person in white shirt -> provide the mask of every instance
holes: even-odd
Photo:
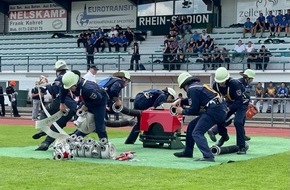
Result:
[[[243,43],[242,44],[242,40],[238,40],[238,44],[235,46],[233,55],[232,56],[233,61],[232,59],[233,63],[234,62],[236,57],[240,57],[241,58],[240,62],[242,62],[244,58],[244,56],[246,49]]]
[[[83,77],[85,80],[91,81],[96,83],[96,74],[99,69],[98,68],[96,65],[91,65],[88,71]]]

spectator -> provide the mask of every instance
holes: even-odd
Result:
[[[259,112],[262,113],[263,107],[263,100],[258,98],[263,98],[264,94],[264,88],[262,86],[261,82],[258,82],[256,87],[255,90],[255,94],[256,100],[254,100],[253,104],[256,106],[257,103],[259,103]]]
[[[113,33],[111,38],[110,36],[109,43],[109,52],[111,52],[111,47],[115,47],[115,49],[116,53],[118,49],[117,45],[118,47],[118,37],[114,34]]]
[[[212,57],[211,53],[210,53],[208,48],[205,48],[204,53],[202,55],[203,62],[204,64],[202,70],[206,70],[206,62],[209,69],[210,65],[209,63],[212,63]]]
[[[85,80],[91,81],[96,83],[97,82],[96,79],[96,75],[99,69],[98,68],[96,65],[91,65],[88,71],[83,77]]]
[[[277,90],[274,86],[272,82],[273,81],[270,81],[265,91],[265,98],[275,98],[276,96]],[[269,101],[268,106],[266,113],[271,113],[272,111],[272,106],[273,106],[271,102],[272,101]],[[278,102],[274,100],[273,103],[277,103]]]
[[[193,35],[192,33],[192,37],[196,43],[197,40],[198,42],[198,40],[200,36],[200,34],[196,31],[194,31]]]
[[[269,11],[269,15],[266,17],[267,23],[266,22],[266,27],[270,32],[270,37],[275,36],[276,30],[276,21],[275,17],[272,13],[272,11]]]
[[[127,46],[130,46],[132,42],[134,39],[134,32],[130,29],[132,28],[128,27],[127,28],[125,32],[125,36],[128,42]]]
[[[195,41],[191,38],[190,42],[187,44],[186,48],[186,52],[187,54],[191,54],[192,55],[197,53],[197,46]]]
[[[10,80],[9,85],[10,86],[6,87],[6,94],[8,95],[9,101],[10,101],[12,106],[13,112],[14,117],[22,117],[19,114],[17,106],[17,94],[19,94],[15,91],[14,87],[16,86],[16,82],[15,81],[11,81]]]
[[[208,35],[206,40],[205,41],[205,48],[208,48],[210,52],[214,49],[214,42],[212,38],[211,39],[210,35]]]
[[[128,43],[126,37],[122,34],[124,33],[119,33],[118,42],[117,47],[116,45],[117,49],[116,51],[119,52],[120,51],[120,47],[123,47],[124,48],[124,52],[128,51],[127,50],[127,45]]]
[[[100,33],[98,38],[97,39],[95,45],[95,49],[96,47],[97,52],[99,52],[99,48],[101,48],[101,52],[104,52],[105,48],[105,38],[103,34],[101,33]]]
[[[258,56],[258,54],[257,54],[254,46],[252,42],[250,41],[249,41],[246,47],[245,46],[247,57],[247,64],[248,62],[247,66],[249,70],[250,68],[250,63],[256,63]]]
[[[208,33],[207,35],[206,30],[202,30],[202,32],[200,36],[201,36],[204,41],[207,39]]]
[[[244,23],[243,32],[243,38],[245,38],[245,34],[248,32],[252,33],[251,34],[252,37],[253,35],[253,29],[252,31],[253,27],[253,24],[250,20],[250,18],[247,18],[246,22]]]
[[[177,36],[179,32],[179,28],[176,24],[176,21],[174,20],[172,20],[170,26],[169,30],[170,30],[169,34],[170,32],[170,36]]]
[[[41,107],[41,102],[42,101],[44,104],[44,96],[46,93],[46,89],[42,87],[39,88],[37,86],[39,83],[39,81],[36,81],[35,83],[35,87],[31,90],[32,100],[32,106],[33,104],[32,113],[32,120],[36,120],[38,119],[38,115]],[[39,94],[39,90],[37,89],[40,89],[40,93]],[[40,100],[40,96],[41,97],[41,101]]]
[[[224,46],[221,51],[221,57],[220,57],[223,63],[227,63],[227,70],[231,69],[230,68],[229,66],[230,66],[229,62],[230,64],[230,56],[228,51]]]
[[[184,35],[185,31],[183,29],[183,24],[181,18],[181,16],[177,16],[175,20],[176,22],[175,23],[176,25],[179,29],[180,34],[183,35]]]
[[[167,58],[167,63],[169,64],[169,68],[170,70],[174,70],[177,68],[175,68],[177,61],[177,49],[175,49],[175,48],[171,46],[170,49],[170,53],[168,57]],[[180,66],[179,69],[180,71]]]
[[[118,35],[123,34],[123,30],[121,26],[117,24],[115,27],[115,31],[116,30],[118,34],[116,35],[115,33],[116,36],[120,36]]]
[[[94,61],[95,47],[92,43],[91,45],[91,41],[89,40],[86,42],[88,43],[86,47],[87,64],[87,69],[91,68],[90,67],[90,65],[94,65]]]
[[[256,69],[259,70],[263,69],[262,68],[262,64],[265,71],[267,68],[267,62],[268,64],[271,56],[272,56],[270,52],[265,48],[265,45],[262,45],[260,50],[259,51],[257,62],[259,62],[256,65]]]
[[[265,25],[266,19],[262,12],[260,12],[259,15],[258,19],[261,25],[262,25],[265,31],[266,28],[266,23]]]
[[[182,16],[181,20],[182,22],[183,31],[189,30],[190,32],[191,28],[192,28],[190,23],[187,17],[186,16]]]
[[[78,37],[77,42],[77,46],[80,47],[81,42],[85,48],[86,47],[87,41],[86,40],[86,36],[84,32],[81,32]]]
[[[278,26],[276,27],[278,27],[277,31],[277,35],[280,36],[280,32],[283,31],[285,31],[285,35],[286,37],[288,33],[289,34],[288,28],[289,26],[288,19],[287,21],[285,15],[284,17],[283,15],[282,20],[278,21]]]
[[[253,25],[253,29],[251,30],[253,30],[252,35],[252,37],[255,37],[257,32],[260,32],[260,37],[263,37],[264,25],[264,24],[260,22],[259,18],[258,17]]]
[[[188,30],[186,30],[185,33],[184,38],[187,44],[188,43],[189,43],[192,37],[192,35],[190,31]]]
[[[288,22],[288,31],[290,34],[290,9],[287,9],[287,13],[284,15],[286,19]]]
[[[134,60],[135,62],[135,69],[138,70],[139,70],[139,63],[140,57],[139,50],[139,46],[138,42],[134,42],[133,46],[132,47],[132,55],[130,63],[130,67],[129,70],[133,70],[134,68]]]
[[[4,95],[3,88],[4,87],[0,86],[0,100],[1,108],[2,112],[0,112],[0,116],[3,116],[4,118],[5,114],[5,100]]]
[[[235,58],[239,57],[242,59],[238,62],[242,62],[243,61],[246,49],[243,43],[242,44],[242,40],[238,40],[238,44],[234,47],[234,52],[232,56],[233,63],[234,61],[235,63]]]
[[[177,52],[178,46],[178,42],[176,38],[177,37],[171,37],[170,40],[170,44],[173,49]]]
[[[181,64],[185,63],[185,56],[182,49],[178,49],[177,60],[176,69],[179,70],[180,70]]]
[[[108,34],[109,39],[110,38],[119,36],[118,35],[118,31],[114,29],[116,28],[112,27],[111,28],[111,29],[109,33]]]
[[[178,42],[178,49],[181,49],[183,51],[181,52],[186,52],[186,42],[184,38],[185,37],[181,37],[181,38]]]
[[[212,70],[216,70],[216,66],[217,68],[220,67],[221,67],[221,63],[223,63],[223,60],[221,58],[221,54],[218,48],[219,47],[215,47],[213,53],[212,63],[215,63],[213,64],[212,65]]]
[[[284,82],[282,82],[280,87],[278,88],[277,93],[277,97],[280,98],[287,98],[288,96],[289,91],[287,87],[286,87]],[[278,100],[278,109],[277,113],[281,113],[281,104],[283,101],[283,114],[285,111],[286,100]]]
[[[203,36],[200,36],[198,41],[196,43],[197,52],[203,53],[205,46],[205,40],[201,37]]]

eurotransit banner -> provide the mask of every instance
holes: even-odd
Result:
[[[67,13],[64,9],[57,5],[53,3],[46,3],[44,4],[34,4],[12,5],[9,6],[9,32],[32,32],[53,31],[65,31],[67,26]]]
[[[237,23],[244,23],[246,22],[246,18],[249,17],[253,23],[259,16],[260,11],[265,17],[267,16],[270,9],[275,17],[278,13],[278,10],[282,10],[282,14],[285,14],[287,11],[287,9],[290,9],[290,0],[237,0]]]
[[[118,24],[123,28],[125,28],[128,26],[132,28],[136,28],[136,6],[127,0],[101,0],[97,1],[90,1],[72,2],[71,23],[71,30],[79,30],[96,29],[100,27],[104,29],[108,29]]]

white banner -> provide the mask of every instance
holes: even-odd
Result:
[[[278,15],[278,10],[282,10],[282,14],[285,14],[290,7],[290,1],[288,0],[241,0],[237,0],[237,23],[242,23],[242,24],[246,22],[246,18],[249,17],[253,23],[259,17],[259,13],[262,12],[265,17],[267,16],[269,11],[272,10],[274,16]]]
[[[54,31],[65,31],[67,26],[67,14],[66,10],[57,5],[53,3],[46,3],[44,4],[35,4],[13,5],[9,5],[9,32],[33,32]]]
[[[111,0],[101,0],[97,1],[90,1],[72,2],[71,23],[71,30],[79,30],[96,29],[100,27],[104,29],[109,29],[117,24],[124,28],[128,26],[132,28],[136,28],[136,6],[127,0],[117,0],[119,1]]]

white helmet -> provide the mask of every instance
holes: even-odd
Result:
[[[130,73],[128,71],[122,70],[113,74],[114,77],[123,77],[129,80],[130,80]]]
[[[173,96],[174,100],[176,96],[176,91],[172,88],[168,87],[167,89],[169,94]]]
[[[70,71],[69,71],[65,73],[62,78],[63,87],[66,89],[68,89],[77,84],[79,79],[79,76],[74,73]]]
[[[245,71],[240,73],[240,75],[243,75],[241,76],[246,77],[254,79],[255,77],[255,71],[251,69],[249,69],[245,70]]]
[[[224,82],[230,78],[230,74],[226,68],[224,67],[220,67],[216,70],[215,75],[215,79],[214,77],[215,82],[219,83],[223,83]]]
[[[191,76],[188,72],[182,72],[178,77],[177,81],[179,86],[179,88],[183,88],[187,79],[192,78],[192,74]]]
[[[66,62],[63,60],[58,60],[57,62],[56,60],[55,66],[55,70],[68,70]]]

